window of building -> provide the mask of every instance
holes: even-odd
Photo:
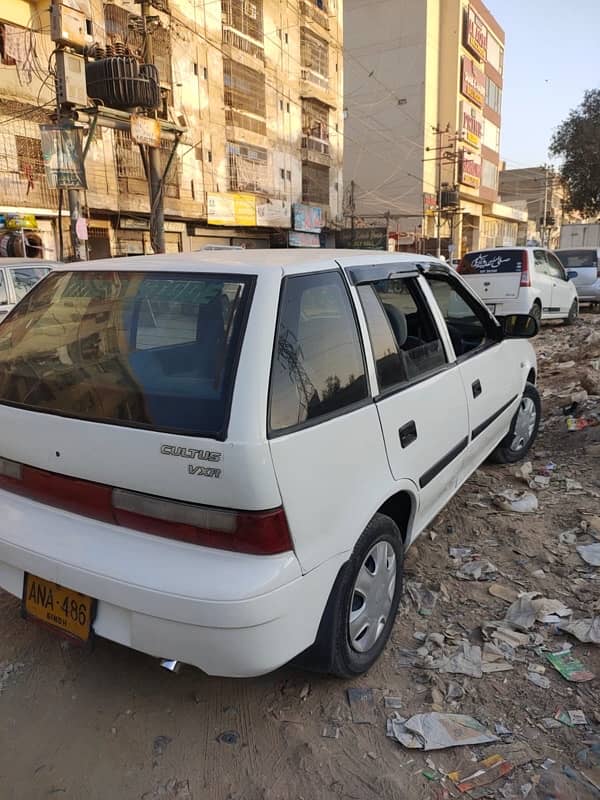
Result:
[[[279,101],[279,106],[281,111],[283,111],[283,101],[281,98]]]
[[[414,278],[379,281],[375,283],[359,287],[359,294],[367,322],[372,347],[375,360],[380,391],[414,381],[434,372],[445,365],[447,361],[442,341]]]
[[[484,159],[482,163],[482,186],[498,191],[498,166],[492,162],[488,161]]]
[[[224,100],[226,108],[226,119],[227,123],[264,135],[266,134],[266,110],[265,77],[263,73],[245,66],[231,59],[223,59],[224,83]]]
[[[303,162],[302,167],[302,188],[303,200],[306,202],[324,205],[329,205],[329,167],[309,162]]]
[[[241,33],[246,37],[250,37],[258,42],[263,43],[263,0],[222,0],[221,4],[223,24],[232,28]]]
[[[44,165],[40,139],[24,136],[15,136],[17,156],[17,161],[19,173],[29,181],[32,182],[40,176],[45,175],[45,169]]]
[[[283,180],[285,180],[285,170],[282,168],[280,168],[280,178]]]
[[[292,181],[291,180],[292,177],[291,170],[287,170],[286,172],[286,176],[288,181]]]
[[[486,75],[486,104],[494,111],[499,114],[501,113],[502,95],[502,89],[488,77]]]
[[[269,418],[271,432],[282,432],[306,423],[348,410],[368,397],[368,389],[364,361],[355,319],[343,279],[337,271],[287,278],[283,286],[271,377]]]
[[[239,143],[227,143],[229,171],[229,190],[234,191],[268,193],[268,153],[266,149]]]
[[[208,78],[208,71],[207,67],[204,67],[203,70],[203,76],[204,80],[207,80]]]
[[[301,52],[302,74],[303,78],[327,89],[329,81],[329,54],[327,42],[306,28],[301,28]]]
[[[302,99],[302,147],[327,155],[329,152],[329,107],[318,101],[310,99]]]
[[[490,149],[498,153],[500,149],[500,128],[488,119],[484,119],[483,128],[483,144]]]
[[[212,152],[211,150],[207,150],[206,153],[206,158],[207,162],[212,163]]]
[[[501,75],[503,72],[503,68],[504,50],[500,43],[496,40],[492,34],[488,31],[487,52],[487,60]]]

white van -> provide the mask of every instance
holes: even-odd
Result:
[[[496,316],[515,314],[530,314],[539,320],[554,319],[563,319],[570,324],[574,322],[578,314],[577,290],[556,255],[549,250],[533,247],[516,247],[512,248],[496,248],[470,252],[464,256],[457,270]]]

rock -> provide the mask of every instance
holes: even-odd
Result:
[[[581,384],[584,390],[591,395],[600,395],[600,372],[593,372],[589,371],[584,374],[580,381]]]

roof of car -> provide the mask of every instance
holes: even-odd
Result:
[[[287,249],[210,250],[188,253],[150,255],[107,259],[56,265],[57,270],[118,271],[195,272],[200,270],[214,272],[236,272],[240,274],[257,274],[279,270],[283,275],[332,269],[374,265],[394,265],[396,271],[402,271],[403,265],[409,266],[418,263],[432,263],[442,266],[446,266],[435,257],[410,253],[390,253],[386,251],[293,248]]]
[[[0,257],[0,267],[28,266],[35,267],[47,267],[51,268],[58,265],[59,262],[49,260],[45,260],[33,258],[19,257]]]

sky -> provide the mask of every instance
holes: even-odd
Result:
[[[600,87],[600,0],[577,0],[571,3],[560,0],[484,0],[486,6],[504,29],[506,34],[504,84],[501,135],[501,155],[509,168],[528,167],[549,162],[548,148],[553,131],[581,101],[585,90]]]

